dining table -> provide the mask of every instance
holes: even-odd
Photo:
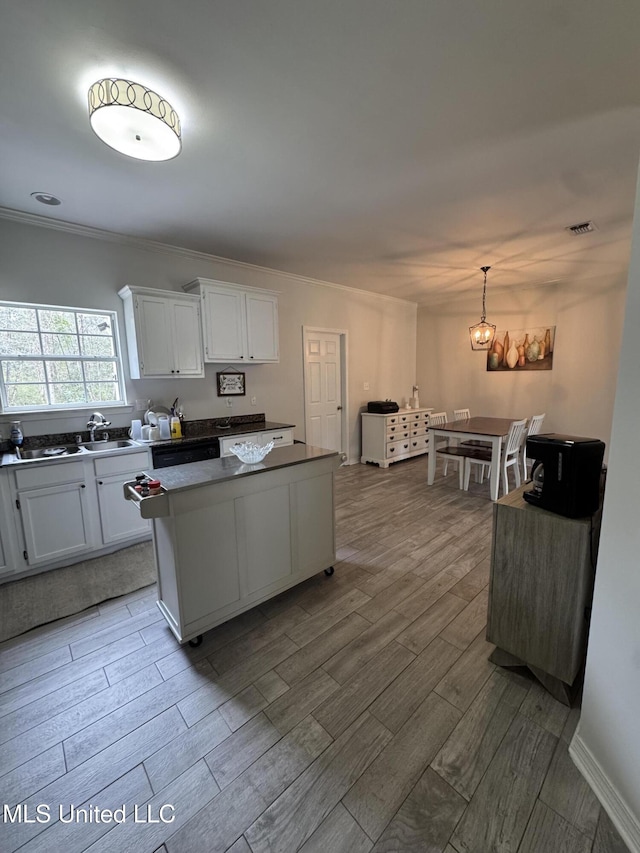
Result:
[[[439,426],[429,428],[428,469],[428,484],[432,485],[435,479],[436,463],[436,443],[439,438],[445,438],[461,442],[473,440],[491,443],[490,499],[497,501],[499,494],[500,459],[503,442],[509,431],[514,418],[480,417],[472,417],[468,419],[449,422]],[[462,465],[465,457],[460,456]]]

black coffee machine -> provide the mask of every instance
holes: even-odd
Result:
[[[531,504],[570,518],[577,518],[591,515],[598,509],[600,501],[600,481],[605,445],[601,440],[553,433],[530,436],[526,442],[527,458],[533,460],[532,473],[533,489],[523,493],[523,498]]]

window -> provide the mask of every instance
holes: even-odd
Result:
[[[98,402],[103,405],[122,405],[125,401],[115,312],[0,301],[0,398],[4,412],[83,408]]]

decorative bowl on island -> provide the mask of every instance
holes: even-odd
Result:
[[[254,464],[262,461],[273,448],[275,442],[271,441],[264,445],[259,445],[249,441],[238,443],[230,447],[230,452],[236,456],[244,463]]]

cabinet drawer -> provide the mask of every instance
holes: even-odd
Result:
[[[410,449],[410,442],[408,438],[407,440],[398,441],[386,444],[385,455],[386,458],[393,458],[408,453]]]
[[[274,446],[284,446],[293,444],[293,434],[291,429],[285,429],[258,433],[258,440],[260,444],[264,445],[273,440],[274,442]]]
[[[227,438],[219,438],[220,454],[221,457],[227,457],[233,455],[229,449],[236,444],[248,441],[256,443],[259,443],[258,438],[258,434],[254,433],[249,434],[245,434],[230,436]]]
[[[413,439],[417,436],[424,435],[426,434],[426,426],[423,421],[422,423],[417,423],[410,431],[410,435]]]
[[[386,418],[386,422],[387,428],[393,425],[395,425],[399,423],[399,416],[395,415],[391,416],[387,416]]]
[[[85,477],[84,463],[80,461],[73,461],[44,466],[38,464],[27,470],[15,470],[17,489],[35,488],[59,484],[83,481]]]
[[[404,424],[409,423],[410,419],[411,419],[411,415],[407,414],[403,414],[399,416],[399,420],[400,424]]]
[[[151,466],[147,450],[141,450],[140,452],[123,454],[115,456],[104,457],[94,460],[95,474],[99,476],[122,473],[128,474],[132,471],[140,472]]]
[[[389,432],[387,435],[387,441],[400,441],[408,439],[410,436],[409,430],[405,428],[406,429],[399,429],[398,432],[394,433]]]
[[[387,425],[386,436],[387,434],[387,440],[393,440],[396,438],[402,437],[408,428],[406,424],[399,424],[392,425]]]

